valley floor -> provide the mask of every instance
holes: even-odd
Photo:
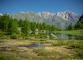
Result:
[[[71,59],[69,60],[74,59],[83,59],[83,41],[81,40],[46,40],[44,39],[40,40],[42,39],[36,40],[37,39],[33,40],[0,40],[0,60],[60,60]],[[30,45],[32,45],[33,47],[33,43],[37,43],[42,46],[35,47],[33,48],[29,48]]]

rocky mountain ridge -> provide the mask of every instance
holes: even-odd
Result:
[[[64,29],[70,24],[72,23],[74,25],[78,20],[80,16],[79,17],[76,13],[68,11],[60,12],[54,13],[46,12],[48,11],[42,12],[37,12],[39,13],[31,12],[21,12],[23,11],[19,12],[16,14],[7,14],[13,17],[14,18],[19,19],[23,19],[24,20],[26,18],[32,22],[39,22],[40,23],[45,22],[50,25],[55,25],[57,28]],[[2,15],[1,13],[0,15]]]

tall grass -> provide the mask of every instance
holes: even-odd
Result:
[[[11,53],[0,52],[0,60],[19,60],[21,59],[17,56],[15,55],[17,54]]]

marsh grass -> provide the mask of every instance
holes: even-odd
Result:
[[[19,60],[21,59],[17,56],[16,55],[15,53],[11,53],[5,52],[0,52],[0,60]]]
[[[57,40],[56,42],[52,42],[52,46],[58,46],[69,45],[71,42],[72,41],[62,40]],[[73,43],[73,40],[72,42]]]
[[[82,31],[80,30],[73,30],[69,31],[56,31],[56,33],[60,33],[67,34],[77,35],[81,35],[82,33]]]
[[[81,49],[77,49],[77,48],[73,50],[73,58],[82,59],[83,59],[83,50]]]
[[[61,40],[58,41],[54,43],[52,43],[52,46],[60,46],[64,45],[64,42]]]
[[[70,42],[68,46],[65,47],[68,49],[74,50],[72,51],[73,57],[73,58],[77,59],[75,58],[79,59],[83,59],[83,41],[71,41],[71,44]]]
[[[79,49],[83,49],[83,42],[81,41],[71,41],[67,47],[68,48],[75,49],[75,48]]]
[[[64,54],[59,52],[60,51],[52,50],[51,51],[43,48],[39,48],[37,49],[32,50],[36,53],[37,53],[38,56],[44,58],[44,60],[63,60],[67,58],[72,58],[69,56]]]
[[[49,51],[43,48],[38,48],[40,49],[34,49],[33,51],[39,55],[37,56],[57,56],[55,55],[59,54],[59,52],[52,50],[53,51]]]
[[[20,48],[14,46],[9,48],[13,51],[18,51],[19,49]]]
[[[12,45],[9,49],[13,50],[12,51],[8,51],[4,50],[5,51],[0,52],[0,60],[20,60],[18,59],[23,60],[57,60],[72,59],[83,59],[83,41],[81,40],[49,40],[43,39],[45,40],[40,39],[38,40],[34,39],[36,40],[4,40],[2,41],[1,39],[1,45],[0,46],[3,46],[1,47],[5,46],[9,45],[8,46]],[[38,48],[34,48],[30,49],[31,48],[21,47],[19,49],[18,45],[27,45],[31,43],[35,43],[33,42],[40,42],[41,43],[42,41],[43,45],[42,46]],[[17,51],[19,54],[19,55],[16,53]],[[25,50],[27,51],[24,51]]]

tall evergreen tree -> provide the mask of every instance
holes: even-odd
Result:
[[[8,28],[8,32],[12,33],[11,34],[19,32],[18,31],[18,23],[16,19],[12,19],[9,24]]]
[[[70,30],[74,30],[74,26],[71,25],[73,24],[70,24],[67,29]]]
[[[76,23],[74,27],[76,28],[74,29],[83,29],[83,13],[81,17],[80,17],[78,22]]]
[[[42,29],[45,30],[46,28],[46,23],[44,23],[46,22],[42,23]]]
[[[83,13],[79,19],[79,22],[80,20],[83,24]]]
[[[3,32],[7,32],[8,29],[8,25],[11,19],[10,18],[7,14],[2,14],[4,15],[0,17],[0,28]]]
[[[18,22],[19,27],[22,27],[23,20],[21,18]]]
[[[30,30],[30,23],[27,19],[23,21],[21,30],[24,35],[28,35]]]
[[[53,24],[51,27],[51,31],[54,31],[56,28]]]

